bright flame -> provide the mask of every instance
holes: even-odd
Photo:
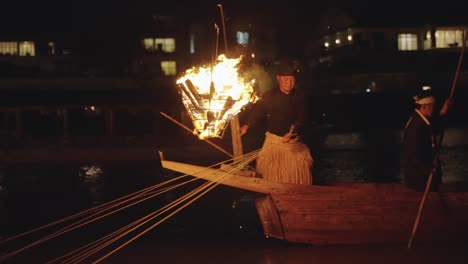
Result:
[[[222,54],[218,56],[217,65],[188,69],[182,77],[177,80],[179,92],[181,94],[183,103],[189,114],[194,125],[194,133],[201,139],[216,137],[221,138],[225,128],[230,120],[237,114],[249,103],[255,103],[258,99],[253,87],[256,79],[246,80],[240,75],[237,68],[242,58],[228,59]]]

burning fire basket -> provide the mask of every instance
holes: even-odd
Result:
[[[222,138],[226,127],[232,118],[242,110],[247,104],[256,102],[258,98],[254,91],[255,79],[249,80],[245,80],[238,72],[238,65],[242,58],[234,59],[228,59],[223,55],[219,55],[217,64],[212,67],[205,67],[193,68],[186,71],[184,76],[177,80],[177,87],[183,103],[191,119],[194,126],[193,133],[201,139],[213,138],[215,137]]]

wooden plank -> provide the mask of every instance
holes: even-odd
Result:
[[[292,193],[299,192],[297,193],[320,191],[321,186],[304,185],[281,183],[269,181],[259,178],[241,176],[217,169],[190,164],[164,160],[162,160],[162,167],[168,169],[210,181],[216,182],[221,184],[246,190],[265,194],[274,193]]]
[[[342,245],[357,244],[378,244],[401,243],[407,239],[407,234],[400,232],[395,232],[383,231],[377,232],[374,230],[366,232],[362,230],[348,230],[326,231],[319,229],[315,230],[296,230],[287,233],[286,238],[287,240],[301,243],[305,243],[317,245],[337,245],[344,244]]]
[[[285,233],[285,239],[291,241],[303,243],[319,244],[352,244],[375,243],[403,243],[407,241],[411,229],[411,225],[407,225],[403,227],[388,226],[383,220],[380,228],[371,228],[360,225],[352,227],[352,223],[356,220],[351,221],[347,228],[336,228],[336,225],[332,226],[327,225],[326,217],[321,220],[317,219],[317,225],[309,226],[305,225],[295,226],[289,226],[287,225],[297,220],[286,221],[283,226],[287,226]],[[417,237],[418,241],[466,241],[466,236],[467,232],[466,228],[458,232],[452,229],[446,227],[430,228],[421,226],[420,230]],[[394,220],[389,221],[394,223]]]
[[[280,217],[273,201],[269,195],[262,197],[258,197],[255,202],[256,204],[257,212],[259,216],[263,229],[265,235],[280,239],[284,239],[284,234],[283,225]]]
[[[239,132],[240,127],[238,115],[235,115],[231,120],[230,122],[233,151],[233,156],[236,158],[242,156],[243,152],[242,140],[241,139]]]

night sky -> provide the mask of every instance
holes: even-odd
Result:
[[[178,14],[188,17],[201,17],[212,16],[217,18],[219,14],[218,3],[222,3],[226,18],[244,16],[267,21],[272,20],[288,26],[295,26],[300,25],[305,21],[314,23],[322,13],[329,8],[340,8],[366,22],[411,23],[424,24],[443,20],[449,23],[468,23],[468,17],[465,13],[466,1],[457,0],[448,2],[416,1],[405,1],[401,0],[387,1],[366,1],[362,0],[348,1],[341,0],[317,1],[294,0],[282,1],[266,1],[228,0],[224,1],[206,0],[199,1],[187,0],[156,1],[144,0],[86,0],[60,1],[56,0],[44,1],[24,0],[26,1],[9,1],[2,4],[2,14],[0,18],[2,32],[18,29],[28,29],[32,28],[36,31],[52,32],[62,30],[66,30],[71,27],[77,30],[93,30],[93,25],[99,29],[99,25],[107,23],[115,23],[119,21],[131,21],[143,15],[154,14]]]
[[[255,24],[274,28],[282,36],[276,44],[293,55],[303,49],[303,42],[321,34],[320,19],[327,11],[335,9],[342,10],[353,18],[359,26],[415,26],[419,27],[431,24],[454,26],[468,24],[468,17],[465,13],[466,1],[457,0],[448,2],[443,6],[444,2],[433,3],[428,1],[406,1],[402,0],[384,1],[345,0],[313,1],[297,0],[273,1],[229,0],[224,1],[206,0],[201,1],[185,0],[156,1],[146,0],[85,0],[61,1],[57,0],[43,1],[26,0],[4,2],[0,19],[0,37],[4,39],[16,39],[27,36],[55,39],[59,41],[69,39],[68,46],[73,48],[73,45],[86,45],[92,39],[97,43],[103,43],[107,40],[121,35],[121,45],[126,45],[123,41],[133,39],[144,30],[144,20],[149,19],[154,15],[176,15],[185,19],[195,21],[211,19],[215,22],[220,22],[220,10],[216,4],[222,4],[228,27],[230,22],[236,20],[251,21]],[[77,44],[76,38],[81,39],[83,44]]]

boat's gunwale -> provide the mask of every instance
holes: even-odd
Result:
[[[253,177],[245,176],[222,170],[210,167],[166,160],[161,160],[161,164],[163,168],[193,176],[198,178],[232,187],[263,194],[311,193],[317,193],[333,191],[360,191],[367,190],[407,192],[409,194],[423,194],[406,187],[403,183],[391,182],[386,183],[362,182],[339,182],[329,183],[325,185],[319,185],[299,184],[275,182],[266,180],[258,177]],[[457,183],[452,183],[442,184],[439,192],[458,192],[456,193],[464,192],[468,194],[468,184],[463,182],[461,185]]]

